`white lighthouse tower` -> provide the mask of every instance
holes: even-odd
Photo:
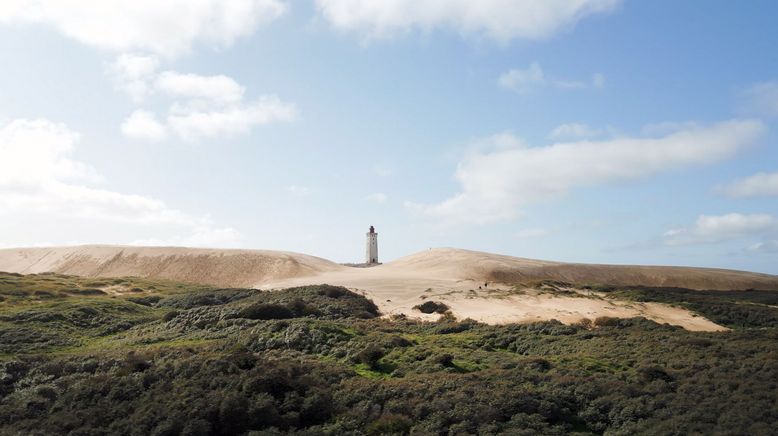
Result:
[[[366,257],[365,264],[371,265],[378,264],[378,249],[377,238],[378,234],[375,232],[375,228],[372,226],[370,226],[369,231],[366,235]]]

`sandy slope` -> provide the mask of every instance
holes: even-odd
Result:
[[[380,267],[396,270],[419,270],[427,274],[433,272],[461,279],[485,280],[507,283],[520,283],[547,279],[582,284],[638,285],[649,286],[682,287],[691,289],[726,290],[761,289],[778,290],[778,276],[740,271],[720,269],[664,266],[642,266],[565,263],[535,260],[452,248],[435,248],[404,257]]]
[[[624,317],[643,316],[658,322],[679,325],[691,330],[717,331],[723,328],[686,310],[661,304],[622,302],[595,296],[588,298],[555,295],[528,288],[515,292],[513,286],[491,281],[496,270],[518,272],[564,265],[563,264],[453,249],[433,249],[402,258],[387,264],[370,268],[352,268],[329,271],[311,277],[287,279],[256,285],[264,289],[274,289],[314,283],[327,283],[345,286],[362,293],[376,302],[384,314],[401,314],[431,320],[437,319],[438,315],[423,315],[412,308],[426,300],[445,302],[458,319],[469,318],[488,323],[523,322],[554,319],[570,323],[586,318],[593,319],[601,316]],[[522,282],[546,277],[522,273]],[[662,270],[656,270],[658,276]]]
[[[430,319],[438,317],[422,315],[411,308],[427,299],[445,302],[458,318],[471,318],[490,323],[518,322],[553,319],[569,322],[601,316],[627,317],[640,315],[657,321],[680,325],[693,330],[720,330],[719,326],[684,310],[660,304],[620,302],[598,297],[586,298],[563,296],[540,292],[530,287],[516,293],[513,285],[546,279],[582,284],[600,284],[686,287],[694,289],[778,289],[778,276],[727,270],[677,267],[590,265],[542,261],[450,248],[426,250],[371,269],[345,267],[323,259],[301,254],[275,251],[99,246],[15,249],[0,250],[0,271],[30,273],[50,271],[87,276],[135,276],[170,279],[218,285],[270,289],[309,284],[326,283],[345,286],[363,293],[374,300],[385,314],[403,314]]]
[[[54,272],[93,277],[99,276],[108,277],[133,276],[159,278],[229,287],[250,287],[265,281],[309,276],[328,271],[345,268],[321,258],[295,253],[274,251],[207,249],[168,247],[86,246],[68,247],[7,249],[0,250],[0,271],[27,273]]]

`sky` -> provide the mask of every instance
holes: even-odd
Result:
[[[0,5],[0,247],[94,244],[159,245],[286,250],[347,262],[363,261],[365,232],[373,224],[379,234],[379,256],[384,262],[432,247],[456,247],[533,258],[586,263],[661,264],[731,268],[778,274],[778,30],[778,3],[773,1],[487,0],[135,0],[4,0]]]

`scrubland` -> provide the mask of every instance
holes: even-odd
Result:
[[[0,434],[121,434],[154,435],[301,434],[713,434],[770,434],[778,421],[778,293],[769,291],[709,292],[677,288],[601,286],[588,289],[602,299],[612,295],[632,302],[659,302],[688,310],[730,329],[722,332],[695,332],[641,318],[588,317],[572,324],[550,321],[494,325],[458,318],[443,304],[430,298],[433,321],[381,316],[380,308],[364,296],[336,286],[314,285],[275,291],[216,287],[145,278],[84,278],[55,274],[0,274]],[[563,285],[545,283],[555,292],[565,292]]]

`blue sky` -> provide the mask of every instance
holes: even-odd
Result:
[[[12,0],[0,8],[0,243],[2,247],[96,243],[207,246],[291,250],[345,262],[362,260],[365,229],[372,223],[380,234],[380,256],[386,261],[430,247],[451,246],[529,257],[581,262],[711,266],[778,273],[778,64],[775,2],[580,0],[537,1],[331,0],[137,1],[128,6],[118,2]]]

